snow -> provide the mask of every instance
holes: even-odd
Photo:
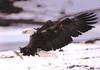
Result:
[[[23,60],[19,57],[14,54],[13,52],[9,51],[0,53],[0,69],[5,70],[9,70],[7,69],[14,70],[41,70],[39,69],[44,70],[99,70],[100,68],[100,53],[99,55],[100,49],[100,41],[99,41],[94,44],[87,44],[77,43],[73,43],[68,45],[63,48],[64,51],[60,52],[58,50],[54,51],[47,52],[47,54],[51,54],[48,56],[42,56],[42,54],[39,58],[39,56],[22,56],[23,58]],[[9,57],[4,57],[4,56],[8,56]],[[13,56],[11,59],[10,56]],[[53,56],[55,55],[56,57]],[[93,68],[95,69],[90,69]]]
[[[85,33],[77,38],[74,38],[74,42],[80,41],[82,43],[72,43],[62,48],[65,51],[60,52],[59,50],[47,52],[41,51],[42,52],[38,52],[40,56],[40,57],[36,55],[34,56],[21,56],[24,58],[22,59],[18,56],[15,54],[15,50],[17,50],[21,47],[23,47],[28,44],[29,39],[29,35],[23,35],[22,32],[24,29],[29,28],[36,28],[41,26],[39,25],[35,25],[27,24],[15,26],[7,27],[0,27],[0,69],[3,70],[40,70],[40,69],[43,70],[100,70],[100,41],[96,41],[96,43],[90,44],[86,44],[82,42],[84,41],[97,38],[99,38],[100,40],[100,22],[99,22],[94,26],[96,26],[95,28]],[[100,8],[100,0],[81,0],[81,3],[80,0],[41,0],[31,0],[29,1],[19,1],[14,4],[15,6],[22,7],[24,10],[24,12],[16,14],[12,14],[5,16],[4,17],[8,19],[34,19],[37,21],[46,21],[50,19],[53,20],[62,16],[63,15],[58,13],[62,11],[62,10],[66,12],[66,14],[71,14],[83,11],[85,11]],[[100,17],[100,10],[96,13],[99,14],[96,16]],[[42,8],[38,7],[37,8],[37,4],[42,5]],[[100,21],[100,18],[97,20]]]
[[[84,11],[96,9],[100,9],[100,0],[80,0],[82,1],[78,0],[41,0],[43,1],[39,0],[32,0],[28,1],[19,1],[15,3],[14,2],[14,6],[20,7],[24,9],[24,12],[23,12],[16,14],[11,14],[7,16],[5,16],[8,20],[9,18],[16,19],[29,19],[31,18],[35,20],[36,21],[40,20],[40,21],[55,20],[59,18],[57,17],[60,17],[64,14],[60,14],[61,12],[65,12],[66,15],[72,14],[76,14],[75,13]],[[38,5],[42,6],[40,7],[36,6]],[[23,15],[25,16],[22,16]]]

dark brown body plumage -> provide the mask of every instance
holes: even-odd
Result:
[[[72,37],[77,37],[83,33],[89,31],[87,30],[91,30],[94,26],[91,26],[91,24],[93,24],[97,23],[96,19],[97,20],[96,14],[95,14],[92,12],[88,12],[86,13],[80,14],[76,16],[75,16],[72,18],[66,17],[63,19],[55,23],[51,21],[47,21],[47,23],[42,26],[43,27],[37,29],[37,33],[36,31],[30,38],[30,41],[28,45],[25,47],[20,49],[21,53],[23,53],[23,55],[31,55],[35,56],[33,55],[37,54],[38,51],[42,50],[47,51],[59,49],[72,42]]]

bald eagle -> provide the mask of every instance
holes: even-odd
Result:
[[[67,45],[73,41],[72,37],[77,37],[83,33],[87,32],[87,31],[92,29],[93,28],[95,27],[90,24],[94,24],[97,23],[97,18],[95,13],[93,12],[84,12],[86,13],[82,13],[77,15],[73,17],[65,17],[55,22],[54,22],[50,20],[45,23],[47,24],[45,24],[41,27],[36,29],[37,31],[33,34],[30,36],[30,40],[28,45],[23,48],[20,48],[20,52],[24,55],[29,55],[27,56],[32,55],[33,57],[36,53],[37,55],[37,52],[43,50],[43,51],[47,51],[59,49],[65,46],[66,45]]]

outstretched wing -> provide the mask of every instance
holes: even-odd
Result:
[[[93,24],[97,23],[96,18],[97,20],[96,14],[92,13],[94,12],[89,12],[87,13],[80,14],[72,18],[66,18],[61,20],[61,21],[54,25],[50,27],[47,28],[50,30],[54,29],[53,30],[54,32],[48,35],[50,35],[50,36],[54,35],[54,38],[51,37],[50,39],[53,39],[49,41],[43,46],[43,50],[49,50],[53,49],[54,50],[60,48],[61,48],[66,45],[72,42],[72,37],[77,37],[83,33],[89,31],[87,30],[91,30],[94,26],[90,25]],[[48,30],[47,33],[49,33]],[[57,35],[54,34],[58,33],[57,34]]]
[[[94,26],[90,25],[93,24],[97,23],[97,18],[95,13],[93,12],[88,12],[86,13],[80,14],[72,18],[66,18],[59,23],[61,27],[65,30],[67,31],[65,32],[67,32],[71,35],[69,36],[78,37],[76,36],[83,34],[81,33],[87,32],[87,31],[92,29]]]

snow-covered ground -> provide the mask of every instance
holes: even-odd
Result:
[[[100,39],[100,9],[97,13],[98,18],[99,17],[98,21],[99,21],[95,26],[96,26],[95,28],[85,33],[77,38],[74,38],[74,42],[80,41],[82,43],[72,43],[62,48],[65,51],[60,51],[59,53],[59,50],[42,53],[40,51],[40,57],[38,56],[21,56],[24,58],[22,59],[13,52],[21,47],[23,47],[28,44],[29,39],[29,35],[23,35],[22,32],[24,29],[29,28],[36,28],[41,26],[39,25],[23,24],[16,26],[4,27],[0,27],[0,70],[38,70],[76,70],[100,70],[100,53],[99,55],[100,49],[100,41],[96,41],[95,43],[91,44],[92,43],[88,44],[83,43],[83,41],[93,39],[98,38]],[[80,0],[43,0],[41,3],[41,0],[30,0],[30,2],[26,1],[27,2],[16,2],[14,5],[23,7],[25,11],[25,12],[17,14],[12,14],[4,17],[8,18],[19,19],[24,19],[22,18],[28,19],[32,18],[36,20],[37,21],[45,21],[49,19],[55,20],[57,18],[63,15],[59,14],[63,9],[68,15],[69,13],[71,14],[84,11],[100,8],[100,1],[98,0],[81,0],[81,3]],[[42,3],[42,8],[40,8],[36,7],[37,4],[41,5]]]
[[[12,70],[41,70],[39,69],[44,70],[100,70],[100,53],[99,55],[100,51],[100,41],[99,41],[94,44],[87,44],[77,43],[73,43],[68,45],[63,48],[64,51],[59,52],[58,50],[56,51],[52,51],[43,53],[43,52],[39,54],[42,56],[38,57],[40,56],[21,56],[24,58],[22,59],[14,54],[12,51],[4,52],[0,53],[0,69],[3,70],[9,70],[7,69]]]

